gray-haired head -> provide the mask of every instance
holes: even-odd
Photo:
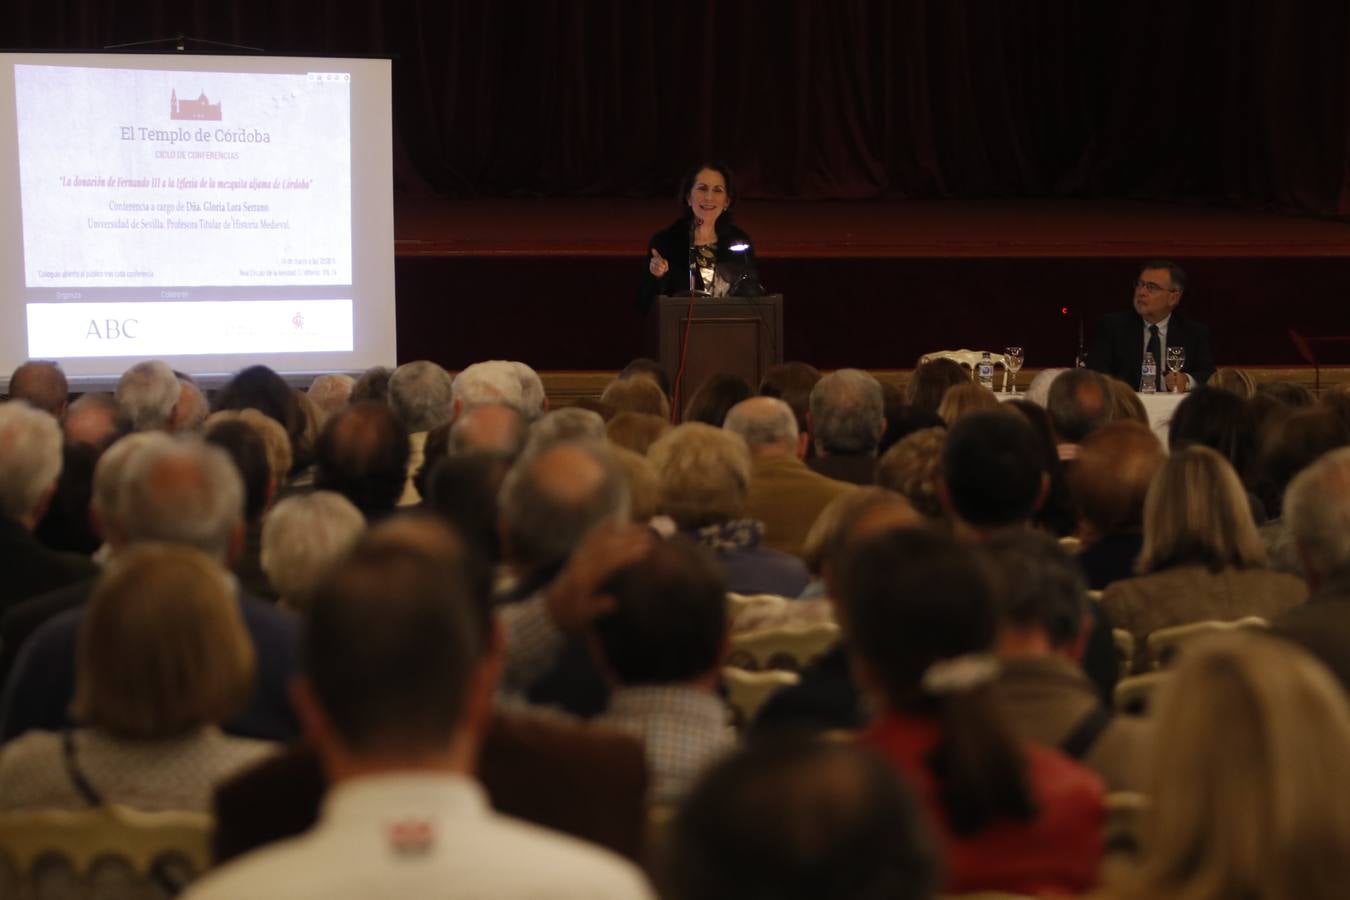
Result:
[[[351,399],[355,381],[350,375],[333,373],[317,376],[306,392],[318,411],[318,426],[320,430],[330,417],[347,406]]]
[[[1292,479],[1284,495],[1283,516],[1298,546],[1310,580],[1319,584],[1329,578],[1350,575],[1350,448],[1341,448],[1327,453]]]
[[[451,456],[461,456],[467,454],[486,454],[497,458],[513,461],[523,452],[528,432],[528,425],[524,416],[518,409],[504,404],[481,404],[462,411],[451,428],[448,439],[447,453]]]
[[[811,391],[809,403],[814,445],[819,454],[863,454],[876,452],[884,427],[884,397],[880,383],[872,375],[857,369],[841,369],[822,377]]]
[[[1034,376],[1027,389],[1025,396],[1027,401],[1044,408],[1047,406],[1050,389],[1054,381],[1062,374],[1070,370],[1066,368],[1050,368],[1042,370]]]
[[[31,528],[35,525],[42,505],[54,488],[62,468],[62,436],[60,427],[51,414],[33,407],[24,401],[11,401],[0,405],[0,515]]]
[[[123,373],[116,388],[115,396],[124,420],[128,422],[134,431],[143,431],[165,429],[170,425],[174,409],[180,394],[180,384],[173,370],[164,362],[157,360],[149,360],[135,364]]]
[[[453,415],[453,379],[442,367],[433,362],[421,360],[400,365],[389,379],[388,400],[391,408],[408,433],[426,432],[450,421]]]
[[[149,443],[138,450],[126,461],[118,489],[116,543],[159,541],[193,546],[228,565],[236,534],[242,528],[244,508],[244,487],[237,469],[226,452],[195,437],[182,437]]]
[[[261,566],[284,605],[299,610],[307,605],[310,595],[325,575],[344,554],[351,549],[366,529],[366,518],[350,501],[337,492],[317,490],[283,499],[266,514],[261,531]]]
[[[764,396],[759,396],[740,402],[729,411],[722,428],[743,437],[753,453],[764,447],[783,447],[795,451],[799,434],[795,414],[789,405],[781,399]]]
[[[524,401],[521,383],[514,366],[509,362],[493,360],[473,364],[461,371],[455,378],[453,384],[454,403],[457,410],[483,403],[502,403],[524,410]]]
[[[629,494],[624,474],[601,442],[561,442],[522,457],[505,477],[499,496],[499,508],[503,524],[507,555],[514,564],[529,571],[566,561],[582,538],[598,524],[610,518],[629,518]]]
[[[104,392],[91,392],[82,395],[70,403],[62,423],[65,440],[70,443],[82,443],[97,447],[107,446],[118,434],[122,427],[119,407],[112,395]]]
[[[599,413],[577,407],[565,407],[548,413],[531,425],[526,447],[526,454],[536,453],[554,444],[565,441],[591,441],[604,442],[606,435],[604,419]]]
[[[172,418],[172,430],[177,433],[191,433],[200,432],[210,411],[206,397],[199,387],[190,377],[179,376],[179,397]]]
[[[546,395],[542,381],[536,371],[525,363],[511,360],[510,364],[514,370],[520,384],[522,393],[521,410],[528,421],[533,422],[543,415],[546,403]]]

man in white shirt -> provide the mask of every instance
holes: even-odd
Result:
[[[198,900],[230,898],[348,898],[390,897],[519,898],[651,898],[652,891],[637,868],[600,848],[493,813],[473,774],[476,754],[488,720],[502,655],[502,641],[484,605],[474,603],[460,562],[409,547],[366,541],[336,570],[313,597],[306,622],[303,671],[293,695],[307,737],[318,752],[332,786],[316,826],[308,833],[249,854],[198,881],[187,895]]]

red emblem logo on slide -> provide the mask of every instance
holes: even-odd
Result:
[[[297,312],[291,320],[294,327],[298,330],[302,330],[304,327],[304,318],[302,313]]]
[[[203,91],[197,100],[179,100],[176,95],[176,90],[171,90],[170,115],[170,120],[199,120],[222,121],[221,102],[211,104]]]

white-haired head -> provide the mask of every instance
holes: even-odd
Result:
[[[157,360],[148,360],[136,364],[123,373],[116,388],[115,397],[122,415],[134,431],[160,430],[169,427],[180,393],[180,384],[172,369],[164,362]]]
[[[514,369],[520,384],[522,392],[522,401],[521,410],[527,421],[533,422],[543,415],[547,404],[545,391],[542,381],[536,371],[525,363],[517,361],[513,361],[509,363]]]
[[[472,364],[455,377],[453,384],[454,407],[456,411],[482,403],[501,403],[523,410],[524,402],[521,383],[514,366],[508,362],[496,360]]]
[[[35,526],[44,505],[54,489],[62,468],[62,437],[61,428],[51,414],[37,409],[21,399],[0,405],[0,515],[19,522],[29,529]]]

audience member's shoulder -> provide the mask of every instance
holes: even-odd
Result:
[[[1038,798],[1047,805],[1068,804],[1080,807],[1087,811],[1102,808],[1106,792],[1105,784],[1098,774],[1059,751],[1033,743],[1026,743],[1024,747]]]

